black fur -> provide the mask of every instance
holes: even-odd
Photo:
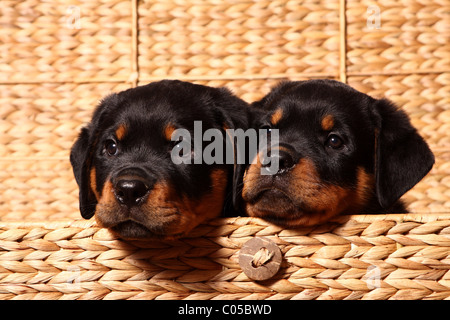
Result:
[[[102,101],[95,111],[91,121],[81,132],[71,151],[70,158],[76,180],[79,186],[80,213],[87,220],[96,213],[97,199],[94,192],[100,193],[108,179],[113,179],[117,173],[131,167],[149,181],[169,181],[174,188],[173,192],[193,200],[198,199],[212,188],[210,174],[214,168],[222,168],[228,171],[228,190],[231,194],[233,175],[233,164],[187,164],[177,165],[171,162],[170,151],[174,144],[161,136],[165,126],[169,123],[177,127],[189,129],[193,137],[194,120],[202,121],[203,133],[206,129],[215,128],[222,130],[226,127],[231,128],[248,128],[248,105],[225,88],[216,88],[173,80],[164,80],[124,91],[107,97]],[[105,154],[105,141],[112,139],[116,140],[115,131],[119,124],[126,124],[127,133],[123,141],[118,142],[120,152],[119,156],[111,157]],[[96,169],[96,190],[91,189],[90,173],[91,167]]]
[[[280,139],[280,146],[292,149],[296,161],[302,158],[310,159],[314,164],[322,181],[334,185],[351,188],[357,185],[357,168],[363,168],[365,172],[374,176],[374,184],[370,199],[359,213],[372,213],[405,212],[407,207],[399,200],[402,195],[416,184],[427,174],[434,164],[434,157],[427,144],[410,122],[406,113],[385,99],[377,100],[337,81],[329,80],[309,80],[311,81],[282,82],[261,100],[254,103],[250,106],[261,113],[253,123],[253,128],[270,127],[279,129]],[[328,114],[332,115],[335,123],[330,133],[320,127],[320,119]],[[337,134],[343,141],[343,147],[336,149],[325,147],[331,134]],[[270,123],[270,117],[277,108],[281,108],[283,116],[275,126]],[[242,199],[242,182],[241,187],[235,191],[235,205],[242,209],[245,205]],[[249,165],[238,168],[242,176]]]

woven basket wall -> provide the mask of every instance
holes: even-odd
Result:
[[[266,1],[172,0],[82,0],[76,1],[1,0],[0,5],[0,299],[376,299],[449,299],[450,292],[450,3],[444,0],[367,1],[347,0]],[[195,229],[190,237],[176,241],[124,241],[97,227],[93,221],[81,220],[78,209],[78,191],[68,159],[70,149],[82,125],[88,122],[97,102],[106,94],[164,78],[180,79],[215,86],[227,86],[247,101],[258,99],[281,79],[301,80],[315,78],[337,79],[375,97],[387,97],[403,108],[435,153],[436,163],[429,175],[404,196],[412,213],[407,215],[344,216],[323,226],[296,230],[283,230],[258,219],[240,218],[213,220]],[[263,235],[278,244],[284,255],[281,270],[270,281],[252,282],[240,269],[236,259],[245,241]],[[370,282],[372,270],[380,272],[376,282]],[[379,29],[376,12],[379,8]],[[376,2],[377,8],[368,10]]]

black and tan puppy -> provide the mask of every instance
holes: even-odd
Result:
[[[184,235],[203,221],[221,215],[233,177],[233,164],[190,161],[181,163],[173,161],[172,155],[182,140],[172,141],[174,131],[181,129],[193,136],[197,134],[194,122],[201,125],[201,135],[208,129],[214,128],[223,132],[225,128],[247,128],[247,104],[223,88],[214,88],[180,81],[164,80],[113,94],[104,99],[94,113],[91,121],[81,132],[71,151],[70,159],[79,189],[80,210],[83,217],[89,219],[94,215],[100,226],[109,228],[124,238],[176,238]],[[182,160],[198,159],[205,145],[197,146],[193,141],[192,147]]]
[[[264,112],[254,127],[278,129],[279,143],[272,148],[277,148],[278,171],[273,174],[261,175],[261,169],[275,159],[263,162],[258,156],[243,174],[243,182],[236,198],[243,200],[243,206],[248,215],[262,218],[285,227],[307,226],[325,222],[336,214],[406,212],[406,208],[399,198],[426,175],[434,164],[434,157],[426,143],[412,126],[406,114],[386,99],[376,100],[339,82],[330,80],[313,80],[297,82],[282,82],[260,101],[254,103],[253,107]]]

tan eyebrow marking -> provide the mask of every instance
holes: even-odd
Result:
[[[280,108],[279,108],[272,114],[271,119],[271,123],[274,125],[276,125],[281,119],[283,115],[283,110]]]
[[[334,117],[331,115],[327,115],[322,119],[321,124],[321,126],[323,130],[328,131],[332,129],[334,125]]]
[[[122,140],[126,134],[127,130],[126,126],[123,124],[122,124],[116,129],[115,133],[118,140]]]
[[[168,124],[164,129],[164,138],[165,136],[166,140],[171,141],[171,138],[173,133],[176,129],[176,127],[171,124]]]

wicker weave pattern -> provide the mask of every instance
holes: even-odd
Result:
[[[406,1],[384,0],[376,2],[380,13],[380,29],[369,29],[367,25],[367,7],[375,5],[373,1],[348,0],[347,5],[347,17],[348,71],[353,74],[392,73],[418,71],[423,72],[449,70],[450,62],[448,55],[450,48],[450,32],[448,24],[450,4],[444,0],[428,1],[424,0],[412,1]]]
[[[43,221],[65,219],[76,219],[80,217],[78,206],[78,191],[77,186],[73,178],[70,174],[72,169],[68,160],[24,161],[0,161],[0,191],[2,199],[0,203],[1,220],[6,221]]]
[[[0,49],[7,54],[0,61],[0,82],[38,82],[68,81],[100,78],[105,78],[126,81],[130,72],[130,50],[131,32],[130,28],[131,16],[131,7],[127,1],[99,1],[95,0],[66,2],[58,1],[45,2],[37,0],[15,1],[3,1],[0,6],[1,32]],[[75,20],[78,15],[81,19],[79,26],[75,25]]]
[[[90,222],[45,223],[29,225],[0,224],[0,298],[7,299],[210,299],[442,299],[450,297],[450,219],[448,215],[422,217],[417,215],[403,216],[390,215],[375,219],[370,216],[350,216],[341,221],[324,225],[319,228],[308,228],[291,231],[282,230],[257,219],[247,218],[216,220],[195,229],[191,238],[167,242],[152,242],[124,241],[117,239],[106,230],[97,228]],[[245,242],[255,236],[263,236],[272,240],[282,249],[284,260],[281,270],[272,280],[253,283],[240,269],[237,261],[239,250]]]
[[[0,110],[0,158],[50,158],[67,159],[71,147],[79,132],[80,127],[89,121],[93,110],[102,96],[114,92],[128,88],[125,84],[108,83],[100,84],[75,84],[71,83],[65,84],[50,83],[38,85],[34,84],[20,84],[4,86],[0,86],[0,102],[3,106]]]
[[[338,69],[339,57],[339,21],[337,0],[299,3],[298,1],[195,1],[191,2],[146,0],[139,7],[139,64],[143,78],[181,76],[196,79],[204,77],[212,78],[221,77],[232,79],[257,75],[263,76],[274,75],[285,77],[302,73],[319,73],[325,75],[335,75]]]

